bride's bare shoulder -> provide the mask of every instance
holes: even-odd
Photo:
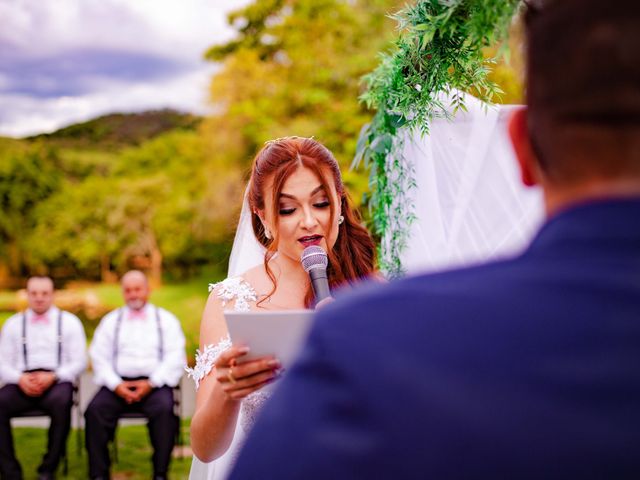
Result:
[[[268,291],[272,288],[272,283],[264,267],[264,265],[260,264],[248,270],[241,275],[241,278],[253,288],[257,292],[261,292]]]

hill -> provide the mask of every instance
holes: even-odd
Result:
[[[103,116],[84,122],[70,125],[51,133],[25,137],[26,141],[45,141],[49,145],[69,148],[92,149],[104,149],[113,150],[128,146],[135,146],[168,131],[179,129],[184,130],[193,130],[201,123],[201,117],[168,109],[152,111],[137,113],[116,113]]]

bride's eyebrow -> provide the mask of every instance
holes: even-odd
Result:
[[[282,192],[281,192],[279,197],[283,197],[288,198],[293,200],[297,200],[297,198],[293,195]],[[312,196],[319,192],[319,191],[324,190],[324,185],[320,185],[314,189],[311,193],[310,196]]]

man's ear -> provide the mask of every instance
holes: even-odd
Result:
[[[536,186],[539,182],[536,173],[539,165],[538,160],[534,152],[532,147],[528,129],[527,110],[525,106],[514,111],[509,120],[508,131],[520,169],[522,182],[527,186]]]

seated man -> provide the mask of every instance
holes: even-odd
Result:
[[[15,456],[10,419],[32,409],[40,409],[46,412],[51,418],[48,434],[48,448],[38,469],[39,479],[51,479],[65,450],[68,434],[70,430],[73,383],[86,367],[86,339],[82,324],[76,316],[53,306],[54,288],[52,280],[47,277],[31,277],[27,283],[28,309],[9,318],[4,325],[0,338],[0,380],[6,385],[0,389],[0,475],[4,480],[23,479],[21,467]]]
[[[119,416],[127,412],[143,413],[149,420],[148,427],[153,449],[154,479],[166,478],[179,422],[174,413],[172,388],[178,384],[183,373],[186,362],[185,351],[185,339],[179,322],[173,314],[147,302],[150,291],[146,276],[141,271],[130,271],[123,276],[121,283],[125,306],[105,315],[95,332],[90,348],[95,383],[102,387],[90,403],[85,413],[86,427],[86,444],[89,456],[89,473],[91,478],[109,478],[110,461],[108,449],[108,443],[113,437]]]

